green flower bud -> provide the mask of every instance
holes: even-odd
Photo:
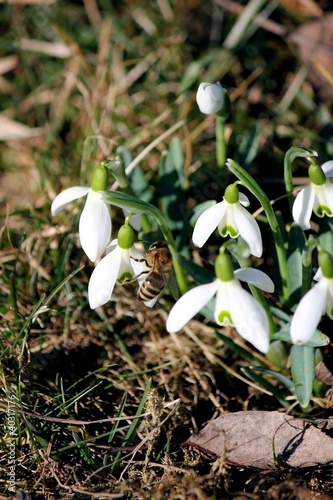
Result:
[[[95,168],[93,173],[91,185],[91,189],[94,191],[98,191],[102,190],[103,191],[107,190],[108,175],[108,171],[104,164],[104,162],[101,163],[103,164],[101,164]]]
[[[318,256],[318,259],[320,267],[325,278],[329,279],[333,278],[333,258],[329,253],[325,251],[321,251]]]
[[[224,198],[227,203],[232,204],[237,203],[239,200],[239,191],[237,186],[236,183],[235,183],[228,186],[227,187],[224,194]]]
[[[134,232],[131,226],[130,227],[128,223],[126,223],[120,227],[118,234],[118,246],[123,249],[128,249],[132,247],[134,243]]]
[[[215,273],[218,279],[222,281],[230,281],[234,279],[234,274],[233,267],[231,259],[228,255],[224,253],[220,253],[216,259],[215,264]]]
[[[310,179],[312,183],[319,186],[325,184],[325,183],[327,179],[325,175],[320,166],[314,163],[312,163],[309,168],[308,170],[308,174]]]

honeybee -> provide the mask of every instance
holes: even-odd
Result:
[[[172,273],[173,263],[171,254],[167,245],[165,242],[157,241],[150,245],[147,251],[142,259],[133,259],[138,262],[144,262],[149,270],[141,272],[135,279],[139,278],[141,276],[146,275],[140,285],[138,292],[139,301],[148,302],[158,297],[165,287]]]

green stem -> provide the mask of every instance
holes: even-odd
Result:
[[[147,217],[146,213],[142,213],[140,216],[140,218],[142,229],[145,234],[148,234],[151,230],[151,224],[148,217]],[[131,185],[129,183],[127,187],[123,189],[124,192],[129,195],[136,199],[135,197],[135,193]]]
[[[105,202],[134,212],[138,214],[149,214],[156,219],[167,243],[173,258],[173,264],[176,278],[181,294],[184,294],[188,289],[188,283],[183,268],[178,260],[178,254],[176,245],[171,232],[167,224],[163,215],[159,209],[147,202],[121,192],[111,191],[101,191]]]
[[[123,192],[133,197],[137,196],[136,195],[132,187],[126,174],[124,164],[124,160],[122,156],[118,156],[113,160],[106,160],[102,161],[101,166],[103,166],[111,172],[114,176],[120,187],[122,188]],[[149,233],[151,230],[151,224],[146,214],[142,213],[140,218],[141,220],[141,225],[144,233]],[[121,154],[121,148],[118,148],[119,152]]]
[[[287,283],[287,279],[288,275],[287,270],[287,262],[283,239],[276,217],[269,200],[267,196],[254,179],[240,166],[232,159],[227,160],[227,165],[229,169],[253,194],[257,198],[264,210],[269,224],[271,228],[275,244],[281,279],[283,297],[286,304],[288,304],[289,298],[289,293]]]
[[[293,190],[293,185],[291,165],[294,160],[298,157],[306,158],[310,161],[310,157],[317,157],[318,155],[316,151],[312,150],[308,150],[304,148],[300,147],[291,147],[286,153],[284,159],[284,180],[286,192],[290,196]],[[292,197],[289,197],[289,202],[290,210],[292,209],[293,201]]]
[[[225,168],[226,154],[225,131],[225,118],[226,117],[217,115],[216,118],[216,154],[217,164],[219,168]]]

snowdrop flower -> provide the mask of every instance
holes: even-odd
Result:
[[[133,267],[134,259],[142,259],[142,254],[135,249],[134,244],[134,233],[132,229],[128,224],[128,219],[126,219],[125,224],[120,228],[117,239],[111,242],[107,255],[101,260],[95,268],[90,278],[88,288],[88,295],[90,307],[93,309],[103,305],[110,300],[116,281],[122,282],[123,280],[133,278],[136,274]]]
[[[260,258],[263,252],[261,235],[258,224],[253,217],[243,206],[249,206],[249,200],[245,195],[239,192],[236,184],[232,184],[226,188],[223,201],[216,204],[210,207],[200,215],[195,225],[192,238],[194,244],[198,247],[202,247],[209,237],[217,227],[220,235],[224,237],[228,235],[232,238],[236,238],[240,235],[245,240],[249,247],[251,254]]]
[[[311,182],[308,186],[301,190],[296,197],[293,206],[292,213],[294,221],[300,225],[303,230],[310,229],[310,219],[312,211],[319,217],[324,217],[324,215],[331,217],[333,216],[333,185],[329,177],[333,177],[333,161],[329,161],[320,166],[314,163],[311,164],[308,171]]]
[[[88,257],[91,261],[97,260],[105,250],[110,240],[112,227],[110,209],[109,205],[103,201],[102,194],[97,191],[107,190],[107,170],[104,165],[100,165],[94,170],[91,187],[74,186],[63,191],[53,200],[51,207],[51,212],[53,216],[57,214],[67,206],[71,202],[83,196],[87,195],[85,206],[81,214],[79,225],[79,234],[81,246]]]
[[[202,113],[207,114],[211,114],[216,113],[223,108],[226,91],[218,82],[214,84],[203,82],[199,86],[196,96],[196,100],[199,108]]]
[[[177,332],[215,296],[215,321],[220,325],[232,325],[242,337],[263,353],[267,352],[269,348],[269,325],[266,313],[262,305],[257,302],[252,295],[241,287],[239,280],[250,282],[261,289],[270,293],[274,291],[274,284],[266,274],[258,270],[245,268],[233,271],[231,260],[228,255],[220,253],[215,262],[215,270],[217,278],[211,283],[200,285],[184,294],[176,303],[171,310],[166,325],[167,330],[171,333]]]
[[[320,268],[320,272],[315,274],[315,279],[319,280],[302,298],[297,307],[293,316],[290,327],[290,335],[294,344],[302,344],[310,340],[315,332],[322,315],[326,313],[333,320],[333,258],[327,252],[321,251],[318,256]]]

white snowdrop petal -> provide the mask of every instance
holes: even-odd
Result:
[[[327,180],[323,187],[325,199],[327,205],[333,214],[333,184],[331,181]]]
[[[52,216],[54,216],[64,209],[69,203],[79,198],[84,196],[88,193],[90,189],[89,187],[73,186],[59,193],[53,201],[51,205],[51,212]]]
[[[230,282],[224,282],[220,280],[217,292],[214,313],[215,320],[217,324],[225,326],[234,324],[232,322],[230,311],[230,301],[232,298],[229,293],[229,286]],[[223,316],[223,318],[220,317]]]
[[[293,205],[292,212],[293,217],[294,221],[300,225],[303,230],[310,229],[310,219],[313,208],[315,195],[315,191],[311,183],[310,185],[300,191],[296,197]]]
[[[302,344],[307,342],[312,337],[323,314],[325,309],[327,290],[326,284],[324,280],[321,280],[311,288],[303,297],[297,307],[291,321],[290,330],[290,335],[294,344]]]
[[[321,168],[326,176],[327,177],[333,177],[333,160],[330,160],[321,165]]]
[[[125,274],[129,274],[133,275],[133,269],[131,263],[130,254],[129,250],[119,248],[121,255],[121,259],[119,271],[119,276],[123,276]]]
[[[218,112],[222,106],[225,89],[223,89],[221,85],[217,84],[212,84],[204,82],[199,85],[196,97],[197,103],[199,108],[202,113],[207,114],[212,114]]]
[[[230,299],[230,312],[233,323],[238,333],[260,351],[266,353],[269,349],[269,325],[267,316],[262,306],[254,299],[252,295],[243,289],[236,281],[229,289],[229,293],[233,296]]]
[[[79,229],[80,242],[83,249],[86,254],[91,261],[97,260],[103,253],[105,251],[111,236],[111,225],[110,208],[102,199],[101,195],[95,191],[90,191],[83,211],[80,218]]]
[[[167,331],[171,333],[174,333],[178,331],[203,308],[216,293],[218,286],[218,281],[216,280],[211,283],[198,286],[185,293],[176,303],[170,311],[166,325]]]
[[[209,237],[214,231],[223,217],[227,208],[227,204],[224,200],[210,207],[202,213],[196,222],[193,233],[192,238],[194,245],[198,247],[202,247]]]
[[[112,240],[108,246],[106,248],[105,253],[107,254],[111,252],[117,247],[118,243],[118,239],[117,238],[113,240]]]
[[[121,255],[118,246],[114,251],[105,256],[98,264],[94,270],[90,278],[88,288],[88,295],[90,307],[94,309],[108,302],[112,294],[119,272],[121,261]]]
[[[273,293],[275,288],[274,283],[267,274],[257,269],[247,268],[240,268],[242,269],[237,269],[234,273],[237,278],[241,281],[247,282],[252,284],[264,291],[268,293]]]
[[[327,287],[326,299],[325,310],[326,314],[328,315],[330,319],[333,319],[333,279],[326,279]]]
[[[255,256],[260,257],[263,251],[262,244],[262,240],[260,230],[258,225],[256,221],[250,213],[239,204],[234,208],[234,215],[236,223],[240,236],[245,240],[249,247],[251,254]]]
[[[250,205],[250,202],[248,198],[244,193],[240,192],[239,193],[239,202],[240,202],[242,206],[247,207]]]
[[[319,267],[316,272],[314,276],[313,275],[313,279],[316,281],[319,281],[322,276],[322,271],[320,267]]]

